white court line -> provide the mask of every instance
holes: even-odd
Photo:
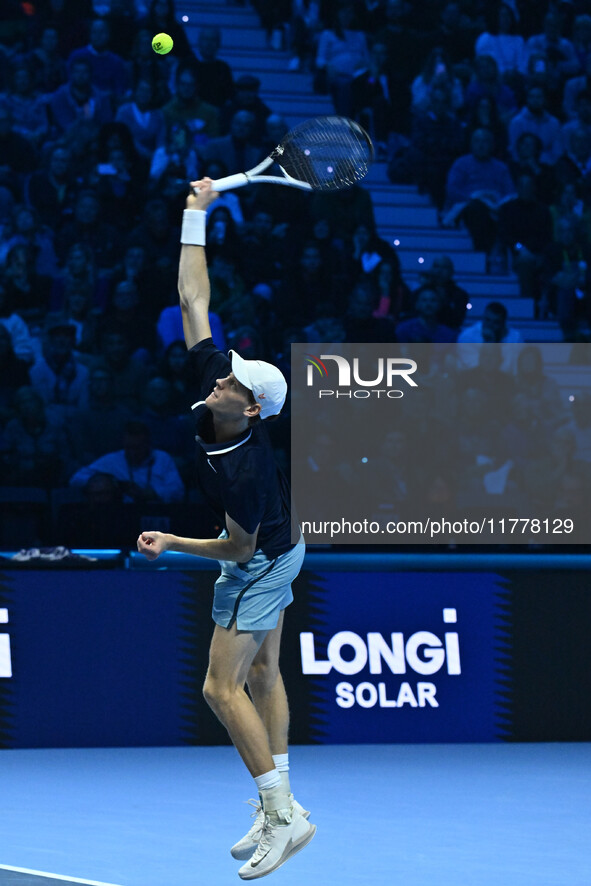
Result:
[[[83,886],[116,886],[116,884],[112,884],[96,881],[92,881],[60,875],[34,870],[17,867],[8,866],[0,864],[0,870],[5,870],[19,873],[23,873],[46,877],[47,878],[74,883],[83,884]]]

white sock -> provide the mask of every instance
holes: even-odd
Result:
[[[259,794],[263,791],[269,790],[281,786],[282,782],[281,777],[277,769],[273,769],[254,778]]]
[[[272,756],[273,761],[278,772],[285,772],[289,771],[289,753],[279,754]]]
[[[291,794],[291,790],[289,774],[289,754],[280,754],[278,755],[273,755],[273,760],[280,776],[282,785],[285,791],[289,794]]]

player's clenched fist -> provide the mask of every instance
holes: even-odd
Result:
[[[190,182],[190,186],[192,191],[187,198],[186,203],[186,208],[196,210],[205,210],[219,196],[218,192],[212,190],[212,180],[206,177],[201,180]]]
[[[137,547],[139,552],[145,555],[148,560],[154,560],[162,553],[168,549],[168,535],[159,531],[147,531],[141,533],[137,541]]]

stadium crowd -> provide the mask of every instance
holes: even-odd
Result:
[[[287,122],[261,99],[257,76],[236,76],[224,60],[219,29],[204,26],[191,46],[171,0],[2,0],[0,22],[0,357],[0,486],[83,489],[86,504],[134,505],[142,513],[190,499],[193,486],[192,369],[182,338],[176,283],[181,218],[188,181],[206,175],[216,178],[253,167],[287,132]],[[308,72],[312,89],[331,96],[336,113],[354,117],[369,130],[392,182],[415,184],[434,201],[443,227],[465,226],[476,249],[487,252],[490,271],[513,268],[537,318],[556,318],[568,343],[591,341],[591,0],[560,2],[465,0],[252,0],[272,48],[291,48],[290,70]],[[211,320],[216,344],[277,363],[288,377],[291,341],[505,342],[519,340],[502,305],[493,301],[483,322],[465,330],[467,294],[456,282],[450,257],[439,257],[414,291],[406,284],[395,248],[377,235],[370,192],[360,185],[330,196],[261,185],[223,194],[208,214],[207,253],[212,287]],[[114,518],[111,535],[86,515],[83,528],[76,499],[60,544],[128,543],[134,532]],[[172,54],[158,57],[150,47],[153,34],[166,31],[175,39]],[[287,461],[288,416],[272,430]]]

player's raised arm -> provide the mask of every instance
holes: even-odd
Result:
[[[182,246],[180,259],[178,283],[185,341],[188,349],[211,335],[208,313],[210,298],[210,289],[205,252],[206,209],[219,195],[211,189],[211,179],[206,178],[200,181],[190,183],[198,192],[187,197],[183,220],[181,239]]]

